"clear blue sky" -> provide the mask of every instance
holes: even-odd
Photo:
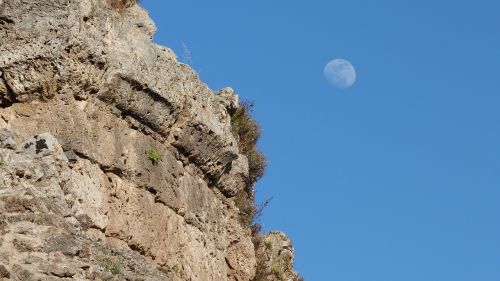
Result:
[[[256,101],[255,116],[262,126],[263,134],[260,145],[270,162],[266,175],[258,184],[259,199],[274,197],[261,220],[266,230],[279,229],[288,233],[296,248],[296,268],[310,281],[500,281],[500,1],[474,0],[365,1],[355,0],[333,0],[175,1],[142,0],[159,28],[154,41],[173,48],[181,60],[188,61],[213,90],[230,85],[245,99]],[[338,90],[327,83],[322,74],[324,65],[333,58],[347,58],[355,67],[358,75],[356,84],[348,90]],[[185,54],[183,45],[187,46],[191,56]]]

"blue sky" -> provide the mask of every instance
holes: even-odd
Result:
[[[487,0],[351,1],[298,1],[273,0],[237,1],[222,0],[206,1],[164,1],[142,0],[158,27],[155,42],[172,47],[180,59],[190,63],[211,88],[233,87],[243,99],[256,101],[255,116],[262,126],[263,134],[260,144],[269,161],[266,176],[257,184],[259,199],[274,197],[260,221],[266,230],[279,229],[289,234],[296,248],[296,268],[309,281],[500,281],[500,2]],[[349,60],[356,68],[357,80],[353,87],[343,90],[332,87],[323,76],[323,66],[335,57]]]

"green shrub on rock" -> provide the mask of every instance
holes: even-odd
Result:
[[[162,160],[161,156],[158,151],[154,148],[150,148],[146,153],[147,157],[154,163],[152,164],[156,164]]]

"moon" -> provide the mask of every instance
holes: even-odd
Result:
[[[324,68],[323,72],[326,79],[333,85],[339,88],[344,89],[351,87],[355,83],[356,79],[356,72],[353,66],[349,61],[342,59],[334,59],[327,64]]]

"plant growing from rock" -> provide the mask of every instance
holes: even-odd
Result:
[[[120,274],[122,270],[122,266],[120,262],[119,261],[109,257],[102,256],[98,256],[97,259],[97,260],[103,269],[113,274],[114,275]]]
[[[45,101],[49,100],[53,98],[54,98],[57,93],[57,89],[58,87],[57,82],[55,79],[51,79],[51,80],[43,82],[41,86],[41,98]]]
[[[152,164],[157,164],[162,160],[161,156],[158,151],[154,148],[150,148],[146,153],[147,157],[154,163]]]
[[[264,171],[267,164],[264,156],[257,148],[257,142],[261,135],[261,131],[259,125],[252,119],[251,115],[254,105],[252,102],[243,101],[240,105],[231,115],[231,127],[233,135],[237,140],[240,153],[244,154],[248,158],[249,170],[249,177],[247,186],[251,189],[255,183],[257,181],[264,175]]]
[[[235,203],[240,211],[240,221],[245,227],[250,227],[258,215],[268,203],[267,201],[262,208],[255,205],[255,196],[254,185],[263,175],[267,163],[263,154],[257,148],[257,143],[261,133],[259,125],[252,119],[251,114],[254,105],[250,102],[243,101],[238,108],[231,112],[231,129],[234,137],[236,138],[240,152],[248,158],[249,174],[244,189],[237,194],[235,198]]]
[[[106,0],[107,3],[113,8],[117,10],[122,10],[127,8],[135,4],[141,2],[137,0]]]
[[[233,135],[237,140],[240,153],[246,156],[248,160],[249,170],[249,174],[244,188],[236,194],[234,201],[240,212],[239,217],[240,223],[245,227],[250,228],[252,235],[252,241],[256,250],[256,273],[252,281],[285,280],[284,270],[279,262],[269,266],[265,250],[269,251],[272,247],[271,242],[264,242],[261,232],[261,225],[255,222],[269,203],[271,199],[267,200],[261,204],[255,204],[255,192],[254,188],[255,184],[263,175],[267,163],[263,154],[257,148],[257,143],[261,133],[259,125],[252,119],[251,114],[253,107],[253,103],[249,102],[242,102],[239,107],[230,113],[231,117],[231,127]],[[302,277],[296,275],[293,281],[303,281]]]

